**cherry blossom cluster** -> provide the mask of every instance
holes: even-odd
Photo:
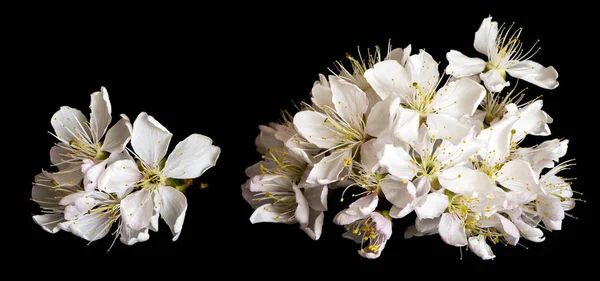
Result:
[[[132,245],[149,239],[149,230],[158,231],[160,217],[164,220],[173,234],[173,241],[177,240],[181,233],[187,209],[187,200],[183,191],[208,169],[215,165],[220,153],[220,148],[213,145],[211,138],[198,134],[193,134],[176,145],[170,154],[166,157],[172,134],[153,117],[144,112],[140,113],[132,124],[127,116],[121,113],[120,120],[109,128],[112,120],[111,105],[107,91],[103,86],[100,91],[91,94],[90,115],[89,121],[80,110],[66,106],[61,107],[51,118],[51,124],[54,130],[51,134],[58,140],[49,152],[53,170],[42,170],[35,178],[32,190],[32,200],[41,206],[41,214],[33,216],[34,221],[50,233],[65,231],[91,242],[98,240],[110,234],[114,236],[113,244],[118,238],[123,244]]]
[[[522,146],[524,138],[549,137],[552,119],[542,108],[542,99],[527,99],[517,84],[521,80],[544,89],[553,89],[558,86],[556,69],[531,61],[538,48],[525,49],[520,38],[522,29],[500,24],[487,17],[475,34],[474,46],[483,58],[470,58],[455,50],[447,53],[448,64],[441,74],[438,61],[423,49],[413,54],[411,47],[392,49],[390,45],[385,53],[378,48],[367,56],[349,57],[351,68],[339,62],[329,76],[320,75],[312,88],[310,102],[304,102],[296,114],[285,112],[281,121],[261,127],[255,144],[263,159],[246,170],[247,180],[242,186],[242,195],[255,210],[249,219],[253,223],[266,222],[296,224],[313,239],[320,239],[328,198],[339,188],[337,200],[351,203],[333,217],[333,222],[345,228],[343,236],[359,244],[358,254],[366,258],[378,258],[392,235],[393,222],[414,212],[415,224],[404,231],[404,238],[436,234],[449,245],[464,248],[485,260],[495,258],[491,244],[518,245],[521,239],[537,242],[545,241],[543,230],[560,230],[562,221],[578,200],[571,188],[571,180],[560,173],[575,164],[571,161],[559,161],[567,153],[568,139],[548,139],[535,146]]]

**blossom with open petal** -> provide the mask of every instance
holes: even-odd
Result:
[[[306,188],[302,189],[289,178],[281,175],[259,175],[250,179],[242,187],[242,192],[244,197],[247,201],[255,210],[249,219],[253,223],[259,223],[266,222],[292,224],[299,223],[301,229],[305,231],[313,240],[318,240],[321,234],[324,217],[324,213],[327,209],[327,198],[328,190],[326,186]]]
[[[348,209],[343,210],[336,215],[333,222],[339,225],[343,225],[347,230],[343,237],[354,241],[361,244],[361,249],[357,252],[362,256],[369,259],[378,258],[381,254],[392,234],[392,225],[391,218],[387,217],[386,212],[381,213],[375,211],[378,200],[377,193],[361,198],[351,204]]]
[[[333,95],[334,107],[324,107],[324,112],[319,112],[315,110],[307,110],[298,112],[294,117],[293,121],[298,131],[308,142],[312,143],[323,150],[318,156],[324,156],[318,163],[314,164],[306,181],[315,184],[328,184],[339,180],[340,175],[345,167],[349,167],[352,161],[365,142],[385,132],[387,125],[380,123],[392,120],[391,113],[388,107],[383,106],[380,110],[373,110],[365,119],[365,113],[368,106],[368,101],[365,93],[356,86],[337,77],[330,76],[331,89]],[[376,124],[368,120],[379,120]]]
[[[122,243],[128,245],[132,245],[138,242],[143,242],[149,239],[148,227],[137,230],[132,229],[123,223],[121,212],[121,201],[133,190],[122,187],[128,191],[110,194],[100,191],[86,192],[82,191],[65,196],[59,203],[65,207],[65,218],[67,221],[63,223],[65,230],[70,232],[79,237],[91,242],[101,239],[111,232],[113,225],[117,225],[117,229],[113,233],[114,237],[113,244],[118,237]],[[158,223],[158,214],[154,214],[154,220]]]
[[[418,130],[421,124],[433,122],[438,123],[443,122],[447,128],[463,127],[461,118],[472,116],[481,102],[485,95],[485,89],[476,82],[470,79],[461,79],[454,81],[449,81],[438,89],[438,87],[442,81],[438,70],[438,63],[426,52],[421,50],[419,54],[410,56],[405,66],[393,60],[385,61],[375,64],[373,68],[366,71],[364,75],[380,97],[384,100],[391,96],[398,97],[401,105],[397,109],[393,132],[396,137],[403,141],[411,141],[417,138]]]
[[[134,121],[131,142],[138,163],[128,159],[114,162],[98,177],[98,189],[104,192],[120,194],[126,193],[130,190],[137,190],[121,200],[120,207],[121,217],[126,226],[134,230],[143,230],[151,224],[154,215],[157,211],[170,228],[173,234],[173,241],[177,240],[181,232],[187,208],[187,200],[184,194],[178,189],[189,185],[189,181],[202,175],[206,170],[215,165],[220,153],[220,148],[213,145],[211,138],[198,134],[193,134],[177,144],[168,157],[164,160],[172,135],[167,129],[151,116],[142,111]]]
[[[112,109],[107,90],[103,86],[101,90],[92,94],[90,107],[91,111],[89,123],[81,111],[64,105],[52,116],[51,123],[55,131],[53,135],[60,141],[50,151],[52,163],[62,171],[67,170],[81,170],[83,164],[86,170],[91,172],[87,176],[87,182],[84,186],[85,190],[89,192],[93,191],[97,183],[97,177],[105,167],[107,158],[117,157],[124,149],[131,137],[131,125],[127,116],[121,115],[122,119],[109,129],[112,118],[111,113]]]
[[[475,75],[479,75],[488,90],[492,92],[499,92],[510,83],[506,81],[507,73],[516,78],[522,79],[540,87],[547,89],[555,89],[559,84],[557,80],[558,74],[554,67],[545,67],[538,63],[530,60],[538,51],[534,49],[535,45],[528,51],[524,51],[523,44],[518,37],[521,35],[522,28],[512,30],[513,26],[507,28],[503,26],[499,28],[497,22],[492,21],[492,17],[487,17],[483,21],[479,29],[475,34],[474,47],[478,52],[487,56],[487,61],[479,58],[470,58],[455,50],[451,50],[447,55],[449,63],[447,70],[448,73],[456,77],[463,77]]]
[[[506,203],[506,193],[492,183],[487,175],[480,171],[463,166],[459,166],[445,171],[439,176],[440,184],[447,189],[446,193],[449,199],[447,212],[442,214],[438,227],[439,234],[443,241],[450,245],[461,247],[469,244],[478,248],[474,252],[485,260],[494,256],[485,244],[486,238],[495,244],[500,242],[512,245],[517,245],[520,236],[519,231],[510,219],[499,213],[504,210]],[[484,238],[479,238],[480,234]]]
[[[37,203],[42,210],[42,214],[33,216],[33,220],[45,230],[51,233],[55,233],[64,228],[60,225],[65,222],[65,206],[59,204],[63,198],[72,194],[83,191],[79,185],[80,179],[77,173],[52,173],[42,170],[42,172],[35,177],[35,181],[32,188],[32,195],[31,200]]]
[[[350,83],[355,85],[365,92],[369,105],[366,111],[367,115],[373,106],[377,103],[382,100],[369,83],[365,77],[365,72],[379,62],[389,60],[394,60],[404,66],[407,61],[411,51],[411,44],[404,48],[392,48],[391,44],[388,44],[387,53],[383,58],[381,49],[376,45],[374,53],[368,52],[364,58],[359,47],[358,52],[358,59],[348,54],[346,58],[350,61],[351,70],[347,69],[342,62],[336,62],[337,71],[330,71],[336,76]],[[333,108],[332,93],[330,84],[324,75],[319,74],[319,80],[315,81],[311,93],[313,105],[318,109],[325,106]]]
[[[429,128],[422,124],[419,130],[418,138],[404,145],[396,146],[389,144],[385,145],[380,162],[381,166],[386,168],[389,173],[399,179],[411,180],[415,177],[420,178],[424,177],[435,190],[439,189],[439,184],[437,178],[445,169],[470,162],[474,154],[480,150],[485,144],[476,139],[477,131],[473,125],[461,140],[460,138],[454,145],[451,140],[447,139],[439,141]]]

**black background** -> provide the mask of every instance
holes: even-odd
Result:
[[[274,278],[303,274],[318,277],[317,271],[328,271],[339,276],[363,271],[400,277],[406,274],[454,276],[483,270],[508,277],[524,274],[544,274],[568,270],[587,271],[585,254],[594,253],[596,234],[592,231],[595,187],[592,181],[596,175],[583,172],[594,168],[589,160],[597,151],[594,138],[584,126],[595,127],[590,97],[597,95],[595,83],[590,74],[597,65],[591,52],[594,47],[586,38],[591,18],[562,9],[549,12],[496,13],[494,9],[459,8],[460,13],[445,11],[435,13],[423,7],[375,5],[327,11],[318,5],[299,10],[294,7],[225,4],[229,7],[126,8],[122,7],[94,7],[73,12],[74,7],[64,7],[60,12],[20,10],[24,15],[6,23],[7,60],[11,62],[7,82],[17,87],[4,94],[4,107],[16,112],[7,122],[15,126],[13,133],[5,135],[6,149],[17,153],[18,163],[5,185],[13,194],[3,199],[19,207],[4,220],[17,220],[18,227],[6,226],[4,234],[13,238],[6,240],[18,261],[36,268],[32,273],[47,276],[79,271],[90,276],[121,272],[142,276],[163,271],[170,277],[244,274]],[[560,87],[552,91],[530,86],[527,98],[544,94],[544,108],[556,121],[550,125],[554,137],[571,139],[566,159],[578,157],[578,165],[569,175],[579,177],[572,188],[585,193],[588,204],[579,204],[572,213],[580,219],[565,218],[562,231],[546,233],[547,240],[540,244],[521,240],[529,248],[494,246],[496,261],[482,261],[475,255],[463,251],[464,259],[459,261],[459,249],[447,245],[437,236],[405,240],[402,233],[415,217],[394,221],[394,233],[381,257],[373,262],[357,255],[358,245],[341,237],[342,229],[330,221],[340,208],[339,192],[332,192],[322,238],[313,242],[295,225],[267,224],[251,225],[248,219],[252,211],[241,196],[240,186],[246,179],[243,169],[261,159],[253,144],[259,125],[278,120],[280,109],[293,108],[293,101],[307,100],[313,82],[347,52],[354,54],[358,44],[363,51],[375,45],[386,46],[389,38],[397,48],[412,44],[413,52],[423,47],[445,66],[445,53],[453,48],[471,56],[478,56],[473,47],[474,32],[490,12],[498,22],[515,22],[524,28],[523,39],[527,47],[540,38],[542,50],[534,59],[544,65],[553,65],[559,72]],[[48,152],[52,144],[50,117],[62,104],[77,108],[88,114],[89,95],[101,86],[108,87],[115,122],[119,113],[125,113],[133,120],[140,111],[147,111],[174,134],[171,147],[192,133],[201,133],[211,137],[222,150],[218,163],[201,177],[201,182],[210,183],[207,189],[192,188],[186,193],[189,205],[183,231],[178,241],[173,243],[166,224],[146,242],[127,247],[119,242],[107,253],[112,239],[106,238],[87,246],[87,242],[68,233],[48,234],[30,219],[38,207],[30,200],[30,183],[40,170],[49,166]],[[548,138],[528,137],[531,144]]]

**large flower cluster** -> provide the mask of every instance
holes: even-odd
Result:
[[[285,112],[282,122],[261,126],[255,145],[263,156],[262,161],[247,169],[248,181],[242,186],[243,196],[255,210],[250,219],[252,223],[266,222],[297,223],[313,239],[319,239],[327,206],[328,189],[345,188],[340,199],[357,198],[333,218],[334,223],[346,228],[345,237],[360,244],[359,255],[368,258],[378,258],[392,235],[393,219],[401,219],[414,211],[416,223],[405,231],[404,237],[438,234],[443,241],[452,246],[465,247],[483,259],[495,258],[490,244],[517,245],[522,238],[539,243],[545,239],[542,229],[560,230],[562,221],[575,204],[569,178],[561,177],[560,172],[573,165],[571,161],[558,162],[566,153],[569,140],[553,139],[531,147],[520,145],[527,136],[549,136],[552,119],[542,108],[542,100],[523,101],[523,92],[510,87],[511,80],[522,80],[546,89],[556,89],[558,75],[554,67],[545,67],[531,60],[537,49],[524,49],[520,39],[521,29],[497,24],[488,16],[475,34],[475,49],[487,57],[487,61],[479,58],[470,58],[454,50],[447,53],[449,64],[444,72],[440,73],[438,62],[423,50],[411,55],[411,47],[390,49],[383,55],[379,48],[366,57],[349,58],[352,66],[350,70],[340,63],[329,77],[321,75],[312,88],[311,102],[304,103],[295,115]]]
[[[198,134],[193,134],[176,145],[172,152],[165,158],[172,135],[162,124],[144,112],[140,113],[132,124],[127,116],[122,114],[121,119],[108,129],[112,119],[110,101],[106,88],[91,94],[91,112],[89,121],[81,111],[64,105],[52,116],[51,124],[54,129],[53,136],[59,141],[50,149],[50,160],[57,171],[42,170],[35,178],[32,190],[32,200],[41,206],[42,214],[33,216],[34,221],[47,231],[53,233],[63,230],[91,242],[101,239],[110,233],[114,236],[113,245],[118,237],[122,243],[129,245],[149,240],[149,230],[158,231],[160,216],[172,231],[174,242],[181,233],[187,208],[187,200],[183,192],[193,181],[216,163],[221,149],[213,145],[211,138]],[[130,142],[133,149],[126,147]]]

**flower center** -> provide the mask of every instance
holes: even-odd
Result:
[[[165,186],[167,180],[162,173],[162,172],[158,166],[151,169],[142,169],[143,179],[138,182],[137,187],[144,189],[155,190],[160,186]]]
[[[262,207],[266,209],[271,208],[277,215],[273,219],[274,221],[283,220],[291,221],[295,219],[295,212],[298,205],[295,198],[295,193],[291,191],[273,191],[269,192],[260,192],[253,195],[254,196],[253,200],[260,201],[265,201],[272,205],[268,207]]]
[[[69,144],[61,143],[56,144],[61,148],[67,152],[59,153],[59,156],[61,156],[62,163],[80,163],[82,160],[89,159],[103,160],[107,158],[109,154],[101,150],[102,142],[94,144],[90,142],[86,139],[78,136],[69,142]]]
[[[290,155],[289,151],[283,147],[278,148],[271,148],[267,150],[266,154],[262,156],[266,164],[261,164],[260,167],[261,174],[266,174],[281,175],[285,178],[290,178],[294,183],[299,183],[302,176],[306,170],[307,164],[302,161],[298,161],[297,159]]]
[[[480,198],[467,197],[463,195],[453,193],[447,190],[444,192],[450,199],[448,208],[448,212],[458,217],[461,221],[465,229],[467,236],[476,236],[481,235],[493,242],[494,244],[501,242],[507,245],[506,239],[504,239],[505,234],[501,233],[493,227],[483,227],[480,221],[484,218],[489,220],[489,217],[485,217],[473,211],[480,202]],[[486,211],[491,211],[491,207],[487,207]]]
[[[428,84],[424,86],[414,82],[412,87],[416,90],[410,98],[405,101],[404,107],[418,111],[420,115],[421,119],[421,125],[425,120],[426,116],[432,113],[435,113],[435,110],[432,105],[436,95],[436,90],[437,85]]]
[[[346,230],[351,232],[355,235],[361,237],[361,252],[368,252],[377,253],[380,249],[382,243],[386,241],[385,237],[376,230],[376,224],[374,220],[369,216],[368,218],[356,221],[346,226]]]
[[[503,25],[500,29],[495,42],[495,50],[493,50],[488,54],[489,58],[489,62],[484,71],[485,72],[492,69],[496,69],[506,80],[506,74],[505,70],[518,62],[530,59],[541,49],[535,47],[539,41],[539,39],[528,51],[524,51],[523,44],[519,38],[523,28],[513,29],[514,23],[507,28]]]

